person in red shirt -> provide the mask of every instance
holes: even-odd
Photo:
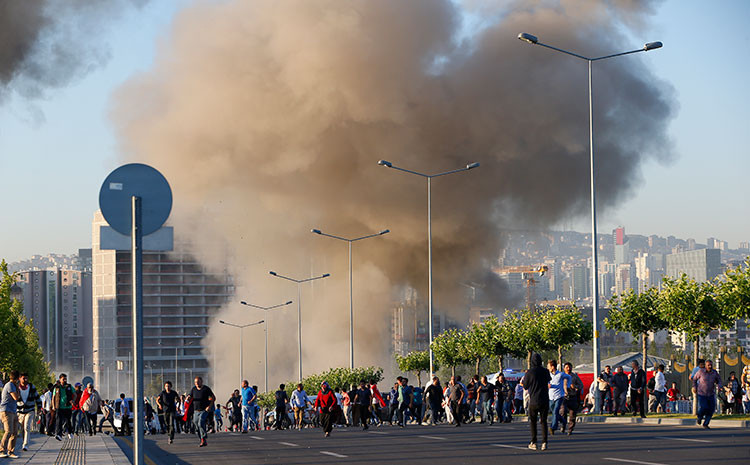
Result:
[[[338,405],[337,400],[327,382],[324,381],[321,385],[321,388],[317,396],[315,403],[315,408],[320,410],[320,418],[326,437],[330,436],[330,432],[332,431],[332,415],[334,408]]]
[[[675,382],[673,382],[667,392],[668,409],[667,411],[672,413],[676,412],[676,403],[680,398],[681,394]]]
[[[73,427],[75,434],[83,433],[87,432],[87,423],[85,416],[81,410],[80,406],[82,405],[81,399],[83,395],[82,387],[82,383],[76,383],[75,386],[74,395],[72,405],[72,409]]]

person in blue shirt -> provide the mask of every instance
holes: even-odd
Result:
[[[414,416],[418,424],[420,425],[422,424],[423,398],[423,389],[419,386],[415,386],[413,389]]]
[[[249,385],[248,380],[243,380],[241,393],[242,401],[242,416],[243,420],[242,425],[242,433],[247,433],[249,428],[252,429],[257,429],[257,423],[254,418],[255,409],[255,405],[257,398],[256,392]]]
[[[549,383],[549,400],[550,412],[552,415],[552,421],[550,427],[550,434],[554,434],[560,424],[563,433],[566,428],[566,418],[562,410],[570,381],[570,377],[557,369],[557,360],[548,360],[548,369],[550,373],[551,380]]]

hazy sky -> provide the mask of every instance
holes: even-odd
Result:
[[[715,2],[674,0],[663,3],[647,35],[623,46],[623,50],[639,47],[642,43],[661,39],[665,48],[637,56],[651,66],[658,76],[674,86],[680,109],[670,128],[677,157],[666,166],[651,162],[643,167],[642,182],[632,198],[611,211],[599,212],[599,230],[604,233],[621,224],[631,233],[688,236],[704,243],[709,236],[729,241],[732,248],[750,239],[750,223],[745,186],[750,170],[750,159],[746,142],[750,119],[750,61],[750,33],[745,26],[750,18],[750,2],[739,0]],[[0,218],[0,257],[12,261],[50,252],[70,254],[83,247],[90,247],[92,216],[97,207],[99,186],[108,173],[118,165],[116,144],[108,113],[111,92],[135,73],[149,68],[160,39],[166,35],[172,16],[182,2],[151,2],[142,9],[128,12],[114,23],[102,40],[108,44],[110,58],[107,63],[72,85],[49,92],[44,100],[26,100],[14,95],[0,105],[0,170],[5,208]],[[558,226],[586,231],[590,226],[588,217],[571,220]],[[543,38],[543,31],[531,31]]]

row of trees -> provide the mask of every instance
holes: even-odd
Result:
[[[505,357],[522,358],[530,358],[532,352],[557,351],[559,362],[563,363],[563,352],[575,345],[592,339],[592,324],[584,319],[580,311],[575,307],[557,307],[546,311],[538,312],[527,309],[508,311],[502,323],[494,317],[487,318],[481,324],[475,323],[467,330],[451,329],[446,331],[434,338],[432,345],[435,361],[439,365],[450,368],[453,375],[457,366],[472,364],[475,374],[479,374],[479,368],[482,361],[497,358],[499,371],[503,369]],[[421,386],[421,374],[429,369],[429,356],[427,351],[416,351],[403,356],[397,355],[396,360],[401,371],[415,373]]]
[[[737,320],[750,318],[750,261],[746,261],[744,266],[729,269],[715,280],[699,283],[683,274],[677,279],[664,277],[662,289],[648,288],[638,293],[632,290],[614,297],[609,301],[610,309],[609,317],[605,321],[605,326],[610,329],[623,332],[629,332],[641,339],[643,358],[645,366],[648,349],[648,333],[663,330],[684,333],[686,338],[693,342],[693,363],[697,364],[700,348],[700,340],[706,336],[713,330],[732,328]]]
[[[31,321],[27,321],[25,317],[22,302],[11,298],[11,290],[18,277],[15,273],[9,273],[7,263],[3,259],[0,263],[0,340],[2,344],[0,351],[0,376],[6,379],[11,370],[29,373],[31,382],[38,386],[45,386],[54,379],[47,364],[44,360],[37,333]]]

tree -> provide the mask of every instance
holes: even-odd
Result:
[[[479,375],[479,367],[482,360],[495,355],[497,347],[497,344],[500,340],[501,331],[500,324],[494,316],[484,320],[481,324],[473,323],[471,327],[465,334],[463,353],[465,359],[473,361],[475,365],[475,374]]]
[[[496,336],[491,347],[491,355],[497,357],[499,371],[502,372],[504,367],[504,358],[507,356],[518,358],[523,358],[526,354],[525,348],[520,348],[516,342],[511,326],[504,321],[502,324],[493,316],[484,321],[484,323],[491,326],[496,326]]]
[[[728,329],[734,322],[733,314],[724,310],[717,300],[717,287],[711,282],[705,282],[699,283],[683,274],[677,280],[669,277],[664,278],[664,286],[659,296],[658,305],[671,329],[682,332],[694,343],[693,354],[693,362],[696,367],[699,353],[700,338],[706,336],[713,329]]]
[[[585,321],[580,311],[574,306],[572,307],[557,307],[544,313],[541,318],[542,330],[542,336],[547,346],[556,346],[558,353],[559,367],[563,364],[562,350],[569,350],[574,344],[584,343],[591,340],[593,335],[593,326],[591,322]]]
[[[750,319],[750,258],[745,260],[745,265],[727,269],[723,276],[717,281],[716,288],[717,299],[720,305],[727,314],[733,319]]]
[[[543,330],[542,319],[539,314],[527,308],[522,310],[515,310],[506,312],[503,326],[506,326],[503,341],[506,345],[506,349],[511,353],[517,354],[526,352],[527,356],[527,365],[530,369],[531,361],[531,357],[534,352],[538,352],[555,349],[557,347],[549,344],[543,337]]]
[[[38,386],[45,386],[53,379],[43,355],[36,330],[31,322],[26,320],[23,310],[23,303],[15,299],[11,299],[11,289],[17,279],[17,273],[10,274],[6,263],[3,259],[0,263],[0,340],[4,346],[0,353],[0,373],[7,373],[14,369],[20,372],[28,372],[31,382]]]
[[[466,363],[465,352],[464,346],[466,345],[466,333],[457,329],[449,329],[434,338],[431,346],[433,351],[434,356],[439,363],[444,366],[450,367],[452,376],[455,376],[455,369],[457,365]]]
[[[659,331],[668,327],[667,323],[659,305],[659,291],[654,288],[648,288],[637,294],[631,289],[620,295],[616,295],[609,300],[610,309],[609,316],[605,320],[605,326],[609,329],[622,332],[628,332],[641,339],[643,362],[643,368],[646,369],[648,346],[648,333],[652,331]]]
[[[409,353],[405,356],[402,356],[396,353],[395,357],[400,371],[405,372],[414,372],[417,378],[419,386],[422,386],[421,379],[421,373],[429,370],[429,352],[425,350],[426,351],[414,351]]]

